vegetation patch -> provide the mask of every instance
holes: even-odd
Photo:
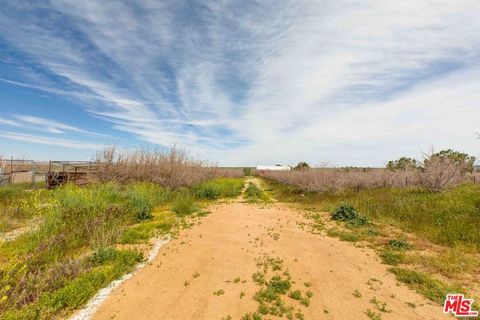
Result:
[[[296,313],[294,306],[285,301],[285,297],[288,297],[307,308],[310,304],[310,299],[313,295],[313,292],[309,290],[303,292],[297,289],[291,290],[294,283],[291,278],[290,274],[287,270],[283,270],[283,261],[278,258],[273,258],[266,256],[257,261],[257,265],[260,270],[252,275],[252,280],[261,288],[255,293],[254,298],[259,304],[256,312],[245,314],[242,319],[262,319],[267,316],[271,316],[290,319],[304,319],[303,313],[297,308]]]
[[[480,184],[463,184],[453,187],[442,192],[431,192],[423,188],[416,187],[402,188],[375,188],[371,189],[316,192],[302,190],[297,187],[281,184],[268,179],[268,184],[272,187],[275,197],[282,201],[299,203],[303,206],[321,211],[334,212],[343,204],[347,203],[355,208],[369,219],[378,223],[391,224],[405,231],[414,233],[435,243],[453,248],[461,245],[474,248],[480,252]]]
[[[190,215],[200,210],[200,207],[195,203],[195,198],[189,189],[182,189],[176,196],[172,208],[172,210],[177,216],[182,217]]]
[[[405,283],[410,287],[431,300],[439,304],[442,304],[444,300],[447,293],[455,292],[460,293],[464,292],[461,287],[455,285],[451,285],[439,280],[434,278],[427,274],[413,270],[406,269],[397,267],[393,267],[388,270],[395,275],[398,281]]]
[[[192,186],[192,192],[197,200],[216,200],[222,198],[232,198],[236,197],[240,195],[243,188],[243,182],[241,179],[231,178],[219,178]]]
[[[244,196],[249,203],[256,203],[261,202],[266,203],[271,202],[271,199],[266,195],[264,191],[255,184],[251,182],[249,182],[245,190],[244,195]]]
[[[412,247],[408,242],[402,239],[392,239],[388,241],[388,247],[393,250],[402,251],[411,249]]]
[[[146,243],[153,237],[176,233],[179,228],[191,226],[192,213],[199,210],[193,189],[171,190],[153,183],[137,182],[124,185],[114,182],[92,183],[83,187],[68,184],[53,190],[30,190],[15,185],[0,188],[0,224],[3,231],[38,220],[36,227],[14,239],[0,244],[0,313],[4,319],[48,319],[67,316],[70,311],[81,306],[101,288],[131,270],[142,259],[141,254],[133,250],[113,249],[119,244],[133,244]],[[214,183],[220,186],[220,197],[233,196],[241,191],[242,179],[217,179]],[[4,224],[3,214],[16,223]]]
[[[334,228],[332,228],[327,230],[327,235],[332,237],[336,237],[343,241],[352,242],[357,242],[365,239],[365,236],[361,234],[352,232],[350,231],[346,231]]]
[[[382,251],[380,255],[382,259],[382,261],[386,264],[396,266],[400,264],[404,261],[405,257],[405,253],[401,252],[395,250],[387,249]]]
[[[379,313],[377,313],[369,309],[368,308],[366,312],[365,313],[365,314],[369,319],[374,320],[382,320],[381,314]]]
[[[337,208],[332,215],[332,219],[334,220],[346,222],[348,226],[355,227],[359,227],[364,226],[369,224],[369,220],[360,215],[354,207],[348,204],[342,204]]]

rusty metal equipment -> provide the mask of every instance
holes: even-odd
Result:
[[[98,162],[84,161],[49,161],[49,169],[46,175],[46,185],[47,189],[51,189],[64,184],[68,182],[72,182],[78,185],[83,185],[89,182],[89,176],[96,173],[98,166]]]

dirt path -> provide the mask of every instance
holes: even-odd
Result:
[[[201,224],[181,232],[179,237],[165,246],[155,260],[116,290],[99,309],[93,319],[182,319],[204,319],[208,320],[241,319],[245,313],[257,311],[258,303],[252,298],[259,288],[252,280],[252,275],[260,269],[257,265],[258,258],[265,255],[283,260],[283,268],[289,272],[294,283],[292,289],[306,290],[303,283],[307,283],[313,293],[310,304],[307,308],[285,295],[283,300],[303,313],[305,319],[370,319],[366,314],[367,309],[381,315],[381,319],[438,319],[444,317],[441,307],[434,305],[396,281],[371,249],[359,248],[335,238],[308,233],[297,224],[303,220],[302,215],[277,203],[267,207],[237,202],[227,204],[215,205],[208,209],[213,213],[201,220]],[[378,310],[384,302],[387,313]],[[353,295],[357,289],[361,297]],[[376,305],[370,301],[374,298],[378,301]],[[266,319],[275,319],[269,315]]]

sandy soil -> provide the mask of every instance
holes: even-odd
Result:
[[[255,259],[264,254],[283,259],[284,268],[288,269],[295,283],[293,289],[304,289],[303,283],[310,282],[314,293],[310,306],[300,308],[307,319],[369,319],[364,312],[368,309],[381,314],[382,319],[437,319],[446,317],[440,308],[396,281],[372,250],[367,248],[359,248],[335,238],[310,233],[299,226],[303,218],[300,213],[276,203],[267,207],[237,202],[212,206],[210,215],[202,219],[200,224],[181,232],[179,237],[165,246],[155,260],[116,290],[99,309],[93,319],[163,319],[176,320],[197,319],[220,320],[229,315],[234,319],[239,319],[247,312],[254,312],[259,304],[251,298],[259,287],[253,283],[252,276],[258,269]],[[379,312],[370,301],[374,297],[383,302],[391,312]],[[217,296],[212,293],[222,289],[225,294]],[[297,301],[284,297],[287,302],[298,305]],[[353,296],[356,289],[363,295],[359,298]],[[242,280],[236,283],[232,280],[238,277]],[[245,292],[245,296],[240,299],[240,292]],[[415,309],[406,303],[415,303]]]

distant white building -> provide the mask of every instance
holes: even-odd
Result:
[[[276,165],[274,166],[258,166],[257,165],[256,170],[261,172],[264,171],[287,171],[291,170],[291,168],[290,166]]]

